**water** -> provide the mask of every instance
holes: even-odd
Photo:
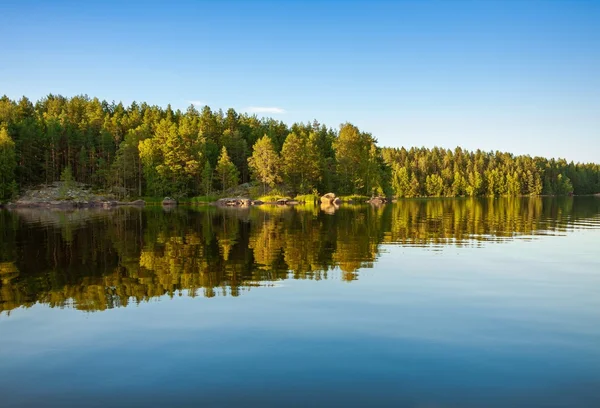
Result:
[[[395,407],[600,407],[600,198],[582,197],[561,199],[409,200],[381,207],[343,206],[331,215],[317,207],[230,209],[204,208],[89,210],[70,212],[19,210],[0,212],[0,405],[4,407],[57,406],[181,406],[236,407],[378,406]]]

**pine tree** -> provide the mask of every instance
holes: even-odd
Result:
[[[205,163],[203,171],[201,177],[201,190],[203,194],[207,196],[210,195],[212,189],[213,175],[213,170],[208,160]]]
[[[395,165],[393,173],[392,186],[394,193],[397,197],[406,197],[409,195],[410,187],[410,181],[407,168],[403,166]]]
[[[224,192],[228,189],[237,185],[239,178],[239,174],[237,169],[228,156],[227,149],[223,146],[215,171],[218,180],[220,181],[222,190]]]
[[[0,200],[6,200],[11,198],[16,193],[17,189],[15,178],[15,171],[17,163],[15,149],[15,144],[10,137],[5,127],[1,127],[0,130]]]

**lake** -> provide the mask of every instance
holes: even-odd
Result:
[[[245,209],[207,207],[164,209],[160,208],[72,211],[0,210],[0,405],[4,407],[60,406],[123,407],[171,406],[220,407],[600,407],[600,197],[574,198],[460,199],[407,200],[379,207],[343,205],[338,209],[313,206],[285,208],[267,206]]]

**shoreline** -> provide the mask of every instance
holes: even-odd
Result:
[[[275,201],[263,201],[242,197],[233,197],[231,198],[223,198],[213,201],[201,201],[183,200],[179,201],[173,200],[152,201],[148,202],[142,199],[131,201],[105,200],[76,201],[70,200],[57,200],[39,201],[19,200],[12,202],[0,203],[0,209],[13,209],[17,208],[40,209],[70,210],[83,209],[110,209],[122,207],[133,207],[142,208],[146,206],[160,206],[165,207],[188,206],[192,207],[199,206],[212,206],[226,208],[247,208],[266,205],[270,206],[291,207],[309,204],[306,200],[282,199]],[[382,200],[378,198],[370,200],[340,199],[336,204],[365,204],[380,205],[390,203],[395,203],[407,200],[468,199],[532,198],[528,196],[502,197],[414,197],[392,198]],[[541,195],[535,197],[539,198],[596,197],[600,198],[600,193],[564,196],[556,195]],[[316,200],[312,203],[317,206],[323,204]]]

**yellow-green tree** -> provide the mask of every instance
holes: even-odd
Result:
[[[225,146],[223,146],[215,171],[216,176],[220,183],[223,192],[228,189],[237,185],[239,180],[239,175],[238,171],[236,167],[232,162],[228,155],[227,150]]]
[[[248,160],[248,163],[254,177],[263,184],[265,194],[267,185],[272,187],[277,183],[281,181],[279,170],[280,170],[280,159],[273,146],[271,139],[266,135],[265,135],[255,143],[253,148],[253,152],[251,156]]]
[[[300,136],[292,132],[287,137],[283,145],[281,153],[281,157],[283,178],[293,191],[299,193],[306,193],[311,191],[320,180],[320,175],[321,159],[315,141],[316,136],[312,134],[308,136]]]
[[[377,161],[377,152],[375,144],[375,140],[370,133],[360,132],[358,128],[350,123],[346,123],[341,126],[338,138],[334,141],[333,146],[337,163],[337,167],[339,187],[340,192],[345,193],[371,194],[380,185],[380,176]]]

